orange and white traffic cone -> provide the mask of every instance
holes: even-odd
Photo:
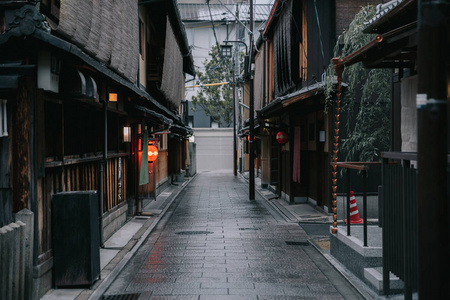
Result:
[[[360,218],[359,213],[356,202],[356,199],[353,191],[350,191],[350,224],[361,224],[365,221],[364,220]],[[345,219],[344,222],[347,223],[347,219]]]

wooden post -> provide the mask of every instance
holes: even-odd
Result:
[[[31,119],[31,104],[29,90],[30,92],[30,83],[26,78],[22,78],[19,85],[19,89],[17,93],[16,100],[12,103],[14,107],[11,111],[12,124],[11,128],[12,136],[11,140],[12,144],[11,146],[13,155],[12,166],[13,171],[12,173],[13,199],[12,204],[13,212],[17,212],[25,208],[28,208],[30,188],[29,168],[30,164],[30,141]]]
[[[450,298],[450,290],[448,286],[450,282],[450,273],[444,266],[450,265],[450,241],[449,237],[450,223],[449,213],[450,209],[447,181],[448,154],[447,133],[447,77],[446,68],[449,62],[448,43],[448,15],[449,5],[448,1],[438,0],[421,0],[418,7],[418,85],[417,103],[418,131],[418,161],[417,190],[419,274],[419,299],[439,299]]]

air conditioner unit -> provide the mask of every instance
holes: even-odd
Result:
[[[38,87],[47,91],[51,91],[57,93],[59,92],[59,77],[61,66],[61,61],[56,57],[47,51],[43,51],[38,53]]]

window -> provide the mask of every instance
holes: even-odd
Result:
[[[144,53],[145,49],[145,28],[144,24],[140,18],[139,21],[139,48],[140,54],[143,60],[144,59],[145,59]]]
[[[8,136],[8,132],[7,123],[8,125],[7,118],[7,100],[3,99],[0,99],[0,137]]]

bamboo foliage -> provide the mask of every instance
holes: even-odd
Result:
[[[342,98],[343,102],[342,113],[348,115],[344,124],[347,134],[342,140],[341,150],[345,161],[373,161],[379,159],[380,152],[390,149],[390,103],[391,71],[387,69],[365,69],[361,63],[357,63],[345,68],[343,74],[343,80],[348,86],[345,90]],[[374,35],[363,33],[364,23],[375,16],[375,6],[363,7],[351,23],[348,30],[339,37],[334,52],[334,57],[344,57],[359,49],[373,39]],[[335,76],[332,64],[328,68],[325,81],[328,106],[335,87]]]

